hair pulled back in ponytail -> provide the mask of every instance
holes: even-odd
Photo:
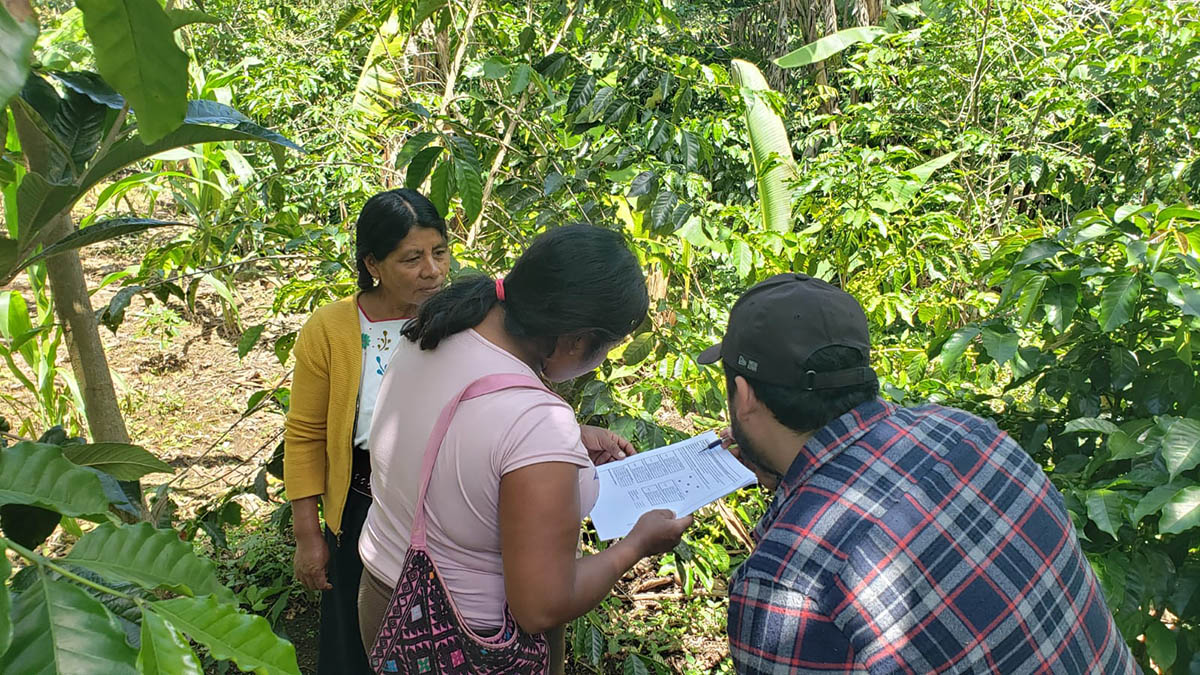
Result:
[[[619,233],[592,225],[576,224],[550,230],[535,238],[504,279],[505,330],[518,338],[542,339],[582,333],[590,334],[595,345],[618,341],[632,332],[645,319],[649,303],[643,272]],[[402,334],[425,350],[434,349],[445,338],[478,325],[499,301],[494,280],[481,276],[472,276],[457,280],[424,303],[417,318],[406,326]]]

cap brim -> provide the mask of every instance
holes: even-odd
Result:
[[[702,352],[697,358],[697,362],[702,365],[708,365],[716,363],[721,360],[721,355],[722,343],[717,343]]]

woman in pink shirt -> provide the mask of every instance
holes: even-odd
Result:
[[[649,306],[643,273],[619,233],[584,224],[553,229],[537,237],[502,281],[477,277],[462,279],[429,300],[406,330],[381,386],[369,442],[373,467],[371,486],[374,499],[359,545],[365,569],[360,590],[360,620],[364,642],[369,651],[408,552],[425,446],[441,410],[460,390],[484,376],[498,374],[532,375],[552,382],[566,381],[594,370],[644,319]],[[671,549],[692,521],[661,510],[646,514],[626,538],[597,554],[577,559],[580,524],[596,500],[597,486],[593,462],[623,455],[614,435],[577,425],[573,409],[548,390],[513,387],[461,402],[449,424],[434,466],[426,498],[426,546],[465,624],[481,636],[495,633],[502,624],[505,604],[522,630],[533,635],[553,630],[596,607],[618,579],[641,558]],[[552,646],[553,668],[562,668],[561,652]]]

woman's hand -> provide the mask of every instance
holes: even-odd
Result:
[[[626,538],[634,542],[643,557],[672,550],[679,542],[684,531],[692,525],[694,519],[691,515],[676,519],[672,510],[658,509],[647,512],[641,516]]]
[[[620,460],[637,452],[628,440],[607,429],[588,425],[581,425],[581,439],[584,446],[587,450],[592,461],[596,465],[601,465],[613,461]]]
[[[294,558],[294,571],[296,577],[304,587],[313,590],[329,590],[333,587],[328,581],[326,571],[330,555],[328,546],[323,536],[318,535],[298,536]]]

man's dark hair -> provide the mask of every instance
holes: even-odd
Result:
[[[808,391],[803,388],[803,384],[783,385],[768,383],[735,371],[725,365],[726,385],[731,398],[735,387],[735,378],[740,374],[753,389],[756,395],[780,423],[799,433],[814,431],[819,429],[858,406],[875,398],[879,391],[878,379],[866,384],[840,388]],[[817,350],[802,367],[818,372],[826,372],[869,365],[859,350],[840,346],[832,346]]]

